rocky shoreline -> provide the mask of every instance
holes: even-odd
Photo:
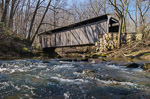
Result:
[[[73,59],[69,58],[70,59],[59,59],[62,61],[78,61],[78,62],[82,61],[92,63],[99,63],[103,64],[104,63],[108,65],[123,66],[125,66],[127,68],[141,68],[146,71],[150,72],[150,61],[143,61],[139,60],[135,61],[129,61],[131,62],[127,61],[122,61],[124,60],[120,61],[116,60],[111,60],[104,58],[106,59],[102,58],[104,59],[92,58],[87,59],[89,58],[79,59],[81,58],[77,59]]]

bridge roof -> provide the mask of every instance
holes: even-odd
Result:
[[[53,30],[45,31],[46,32],[39,33],[39,35],[43,35],[57,33],[58,32],[67,30],[73,28],[81,26],[88,24],[97,22],[102,20],[106,20],[109,18],[107,17],[112,17],[112,14],[107,14],[100,16],[96,17],[86,20],[79,22],[66,26],[58,28]],[[112,19],[115,20],[110,22],[113,23],[111,22],[116,23],[117,23],[117,20],[116,19]]]

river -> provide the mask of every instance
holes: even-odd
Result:
[[[79,61],[64,61],[55,59],[47,60],[48,61],[40,60],[26,59],[24,60],[1,61],[0,62],[0,99],[38,99],[93,99],[127,99],[125,98],[132,99],[150,99],[150,73],[144,71],[140,68],[127,68],[124,66],[110,65],[106,62],[99,63]]]

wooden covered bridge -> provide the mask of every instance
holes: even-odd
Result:
[[[104,15],[90,19],[73,24],[63,27],[48,31],[44,32],[39,34],[39,39],[40,45],[42,49],[49,48],[53,48],[68,47],[82,46],[95,45],[95,44],[100,36],[101,35],[105,33],[109,33],[118,32],[119,26],[119,21],[112,17],[112,15],[107,14],[105,15]]]

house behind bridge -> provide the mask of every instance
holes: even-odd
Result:
[[[107,14],[105,15],[104,15],[90,19],[76,23],[66,26],[52,30],[41,33],[38,35],[39,37],[40,46],[42,49],[47,48],[55,48],[66,47],[83,46],[94,45],[98,43],[102,43],[99,38],[103,36],[102,35],[106,34],[110,33],[108,34],[118,33],[119,27],[119,21],[115,19],[112,15]]]

